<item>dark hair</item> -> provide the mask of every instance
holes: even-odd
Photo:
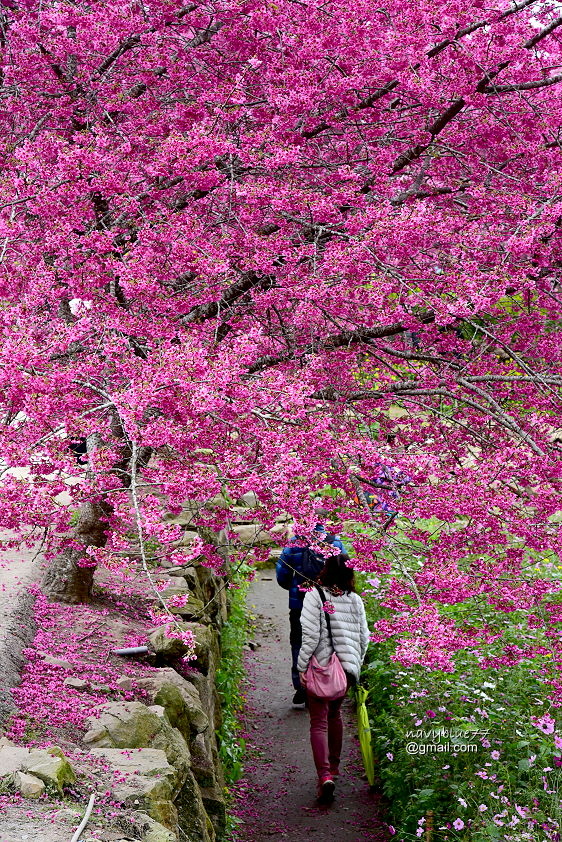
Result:
[[[328,556],[322,569],[318,577],[319,584],[323,585],[328,589],[333,587],[347,593],[355,592],[355,587],[354,572],[353,568],[347,566],[350,560],[348,554],[340,553],[342,554]]]

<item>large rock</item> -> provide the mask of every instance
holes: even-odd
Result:
[[[183,578],[187,581],[189,589],[199,598],[203,598],[198,572],[199,565],[192,565],[186,568],[183,568]]]
[[[104,778],[101,784],[103,791],[109,791],[113,799],[127,807],[143,810],[154,820],[175,834],[177,823],[177,811],[173,803],[174,796],[181,788],[185,779],[169,762],[164,751],[151,748],[141,748],[134,751],[111,748],[96,748],[91,750],[91,755],[103,761],[105,767],[110,766],[114,774],[110,779]]]
[[[75,668],[73,664],[66,660],[62,659],[49,655],[43,655],[43,661],[46,665],[58,667],[65,670],[72,670]]]
[[[154,714],[160,718],[162,725],[161,729],[155,736],[152,741],[151,746],[157,749],[162,749],[165,753],[169,762],[175,767],[180,777],[179,779],[182,783],[190,767],[191,757],[189,748],[186,740],[177,728],[172,727],[167,716],[164,708],[159,705],[154,705],[149,708]]]
[[[27,748],[13,745],[5,745],[0,748],[0,777],[4,777],[13,776],[16,772],[26,769],[31,755],[31,750]]]
[[[140,775],[148,777],[154,777],[167,778],[173,785],[177,779],[177,771],[168,761],[165,752],[159,749],[147,748],[142,748],[132,752],[128,749],[108,748],[95,748],[90,751],[91,756],[102,759],[114,769],[126,777],[133,775]]]
[[[131,679],[127,676],[122,676],[116,681],[116,685],[120,691],[125,692],[131,692],[133,688]]]
[[[179,546],[191,546],[195,541],[198,537],[198,533],[192,529],[186,529],[183,534]],[[188,526],[192,524],[193,516],[189,518],[184,519],[182,523]]]
[[[173,801],[173,792],[169,781],[164,778],[138,775],[130,777],[111,786],[111,794],[114,800],[126,807],[144,811],[157,822],[175,833],[178,822],[178,813]]]
[[[23,772],[19,771],[14,773],[13,781],[16,791],[20,793],[22,797],[31,799],[38,798],[45,792],[46,787],[44,782],[36,777]]]
[[[214,826],[205,809],[200,790],[192,774],[190,772],[176,801],[179,818],[180,833],[181,839],[190,842],[214,842],[215,838]]]
[[[64,787],[75,782],[75,776],[71,766],[64,756],[59,756],[49,755],[49,756],[30,763],[27,767],[27,772],[43,781],[48,789],[55,790],[62,795]]]
[[[214,787],[217,783],[216,778],[213,752],[211,741],[206,734],[199,734],[190,742],[191,760],[191,770],[196,780],[200,786],[205,788]]]
[[[242,524],[242,525],[233,525],[232,530],[238,537],[241,543],[245,546],[268,546],[276,543],[275,541],[264,527],[259,524]]]
[[[171,513],[166,514],[165,518],[167,522],[176,523],[190,516],[196,516],[202,507],[203,503],[202,501],[188,499],[183,502],[182,510],[175,514]]]
[[[213,824],[217,838],[221,839],[226,828],[227,813],[225,800],[222,789],[215,785],[207,788],[201,788],[201,793],[203,804],[207,813]]]
[[[219,662],[220,656],[217,634],[215,630],[210,626],[206,626],[199,623],[189,622],[181,623],[181,628],[192,632],[195,639],[195,645],[196,665],[199,670],[206,674],[210,672],[213,674]]]
[[[177,842],[177,835],[146,814],[141,812],[134,813],[135,824],[135,828],[141,835],[142,842]]]
[[[175,572],[172,568],[168,573],[166,587],[175,588],[182,588],[188,591],[190,590],[189,585],[186,578],[184,577],[182,568],[180,566]]]
[[[160,749],[164,752],[168,761],[176,770],[178,774],[174,789],[178,791],[182,784],[189,769],[190,761],[190,752],[186,741],[179,731],[171,725],[163,707],[159,706],[148,707],[140,702],[117,702],[100,706],[97,710],[97,714],[87,720],[89,729],[84,738],[85,743],[96,748],[119,748],[123,749],[146,748]]]
[[[203,614],[204,604],[202,600],[193,595],[189,589],[185,587],[179,587],[169,586],[160,594],[163,599],[168,600],[175,597],[186,603],[180,605],[168,604],[168,608],[171,613],[190,619],[197,619],[201,618]]]
[[[149,747],[154,736],[160,731],[162,726],[160,718],[148,707],[140,702],[119,702],[104,704],[95,709],[93,715],[87,719],[89,729],[84,738],[85,742],[100,747],[135,748]]]
[[[163,660],[176,660],[184,655],[189,651],[189,647],[178,638],[172,638],[168,636],[165,626],[161,626],[151,633],[149,637],[149,642],[158,659]],[[178,630],[187,630],[189,624],[183,623],[178,623]]]
[[[220,701],[213,678],[194,671],[187,676],[197,689],[201,699],[202,705],[210,720],[209,728],[190,742],[190,749],[192,753],[191,770],[201,787],[225,786],[219,757],[216,736],[216,730],[220,728],[221,716]]]
[[[104,705],[98,718],[88,720],[92,727],[86,736],[88,742],[97,744],[91,753],[102,758],[119,773],[109,784],[112,797],[124,806],[142,811],[169,830],[174,831],[178,820],[182,831],[182,839],[191,842],[213,842],[215,835],[213,823],[206,812],[198,785],[185,762],[187,746],[179,731],[171,726],[163,707],[155,705],[149,708],[137,702]],[[140,741],[150,741],[151,748],[125,752],[118,751],[114,744],[126,742],[130,744],[121,748],[138,749]],[[162,751],[153,751],[158,745]],[[133,727],[135,723],[139,724],[138,730]],[[107,748],[108,743],[114,747]]]
[[[47,788],[62,793],[63,787],[74,783],[75,777],[72,767],[59,748],[55,746],[44,749],[31,749],[6,743],[0,749],[0,778],[8,777],[13,780],[16,773],[21,772],[28,773],[43,781]]]
[[[239,499],[237,503],[247,507],[255,507],[260,505],[260,502],[255,492],[254,491],[250,491],[243,494]]]
[[[178,586],[179,586],[185,581],[188,586],[189,584],[187,577],[188,571],[193,569],[190,567],[186,568],[186,567],[179,566],[176,568],[172,568],[166,571],[167,576],[171,579],[170,584],[171,584],[179,579]]]
[[[84,691],[88,690],[90,686],[89,682],[78,677],[74,676],[69,676],[64,681],[64,685],[72,689],[79,691]]]
[[[147,690],[151,702],[164,708],[172,726],[177,728],[188,741],[195,735],[205,731],[209,725],[209,719],[202,706],[198,691],[192,684],[183,678],[173,668],[160,668],[151,673],[149,677],[141,679],[137,682],[140,687]]]
[[[209,717],[210,723],[209,728],[205,733],[205,738],[210,734],[214,734],[216,730],[220,728],[221,717],[220,702],[215,684],[213,675],[206,675],[199,671],[195,670],[191,670],[185,673],[186,679],[196,688],[200,698],[203,709]]]

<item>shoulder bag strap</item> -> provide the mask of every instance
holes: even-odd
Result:
[[[330,642],[332,649],[335,651],[332,634],[330,617],[328,613],[324,611],[322,606],[326,602],[326,598],[325,594],[323,590],[319,584],[315,583],[315,586],[319,593],[321,597],[322,602],[321,611],[321,617],[323,613],[325,618],[325,619]]]

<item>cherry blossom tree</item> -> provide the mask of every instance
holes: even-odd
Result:
[[[354,539],[358,567],[394,574],[385,602],[396,614],[377,633],[398,636],[404,660],[448,668],[455,649],[480,645],[487,631],[458,628],[442,617],[440,606],[473,600],[504,611],[547,604],[558,583],[528,573],[531,558],[556,554],[560,485],[560,304],[562,19],[557,1],[418,0],[414,3],[298,0],[187,3],[5,0],[2,9],[2,175],[0,189],[2,475],[1,523],[31,541],[42,535],[52,564],[46,588],[54,599],[87,600],[95,566],[126,554],[132,532],[173,552],[179,530],[162,519],[185,503],[256,492],[259,518],[267,530],[281,509],[294,515],[297,531],[312,529],[320,489],[332,487],[338,516],[363,525]],[[409,481],[388,491],[419,554],[413,568],[396,542],[396,522],[368,503],[382,469]],[[195,520],[207,530],[230,529],[230,510],[202,507]],[[432,517],[443,526],[431,542],[419,525]],[[70,444],[88,441],[87,465],[80,464]],[[214,564],[217,549],[204,541],[195,549]]]

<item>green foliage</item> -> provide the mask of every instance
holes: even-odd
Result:
[[[144,539],[144,548],[147,565],[150,569],[158,568],[160,564],[160,560],[166,553],[164,547],[156,538],[151,537]]]
[[[221,637],[221,661],[216,677],[216,684],[221,704],[221,723],[216,733],[219,749],[219,754],[224,770],[227,799],[230,794],[229,787],[241,778],[243,770],[243,762],[246,749],[245,740],[239,736],[241,725],[241,713],[244,703],[243,688],[245,677],[243,661],[243,648],[251,628],[252,617],[248,614],[246,606],[246,596],[249,585],[248,577],[249,567],[245,563],[238,567],[233,580],[233,589],[229,591],[229,617],[222,630]],[[224,840],[236,840],[240,821],[232,812],[228,812]]]
[[[391,641],[371,647],[361,680],[368,688],[373,742],[382,789],[389,802],[389,821],[396,829],[396,840],[417,841],[431,820],[433,842],[481,842],[507,839],[547,842],[562,824],[562,810],[557,793],[562,783],[562,769],[557,763],[562,752],[555,743],[556,732],[545,733],[560,724],[557,710],[550,708],[547,680],[557,665],[551,665],[548,652],[513,665],[499,663],[493,668],[483,669],[475,655],[459,651],[453,673],[431,672],[419,666],[404,667],[392,661],[394,645]],[[479,605],[478,612],[484,612],[486,622],[494,621],[506,635],[495,653],[493,643],[482,647],[484,655],[501,655],[505,643],[538,643],[544,630],[527,627],[525,612],[515,611],[507,615]],[[474,605],[447,606],[447,615],[461,622],[474,613]],[[387,614],[373,595],[365,595],[371,622]]]
[[[243,767],[242,762],[245,749],[245,742],[239,735],[240,727],[240,715],[244,701],[242,692],[245,675],[243,663],[243,649],[250,627],[250,619],[245,604],[248,582],[244,575],[244,570],[240,569],[236,575],[235,586],[229,593],[229,617],[222,630],[221,636],[222,652],[220,665],[216,678],[216,684],[221,704],[221,725],[217,732],[219,747],[219,755],[223,764],[227,786],[237,781],[241,776]]]

